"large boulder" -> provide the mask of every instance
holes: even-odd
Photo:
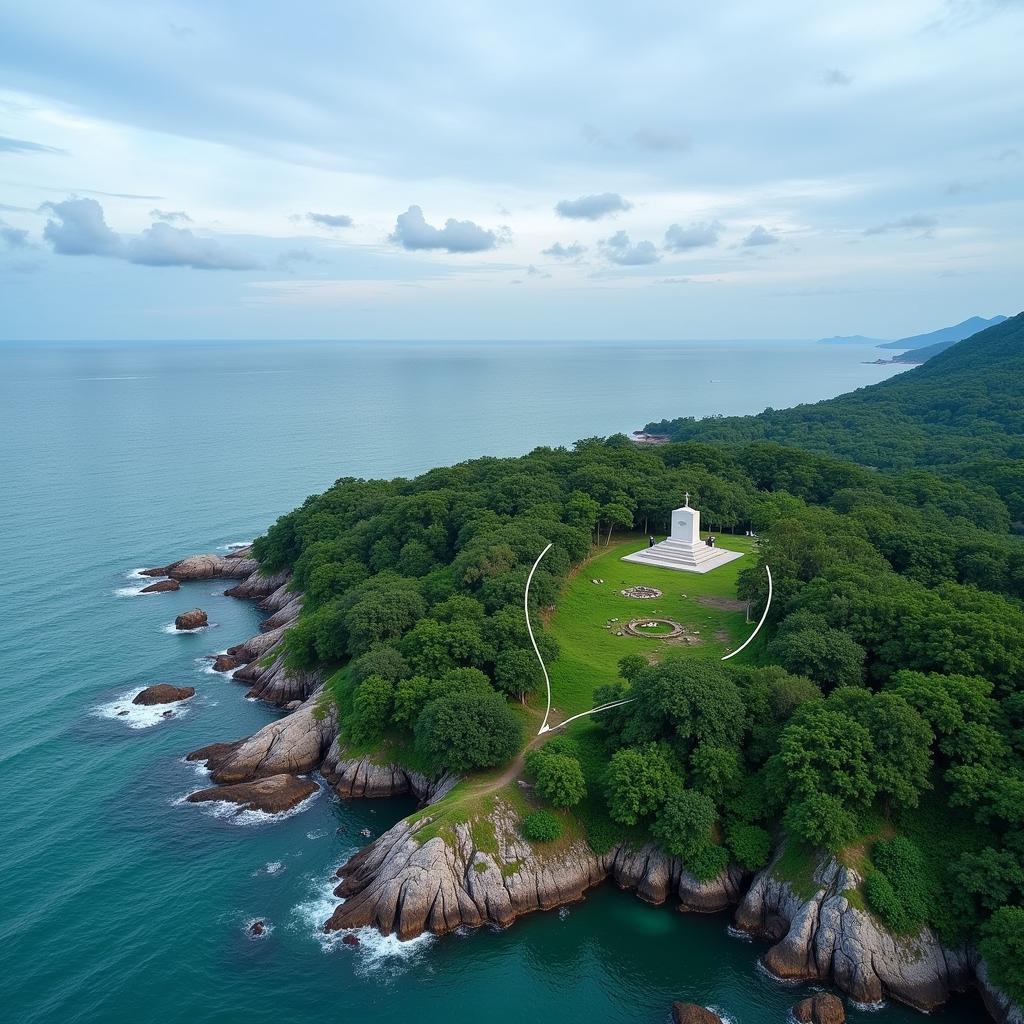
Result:
[[[186,800],[195,803],[213,801],[224,801],[236,804],[245,809],[257,810],[272,814],[285,812],[292,809],[317,791],[317,785],[308,779],[289,774],[279,774],[249,782],[215,787],[190,794]]]
[[[822,992],[802,1000],[794,1006],[792,1012],[795,1019],[803,1024],[845,1024],[846,1018],[844,1007],[840,999],[832,993]]]
[[[220,654],[215,657],[213,661],[213,670],[219,672],[225,672],[230,671],[238,667],[242,664],[238,659],[228,654]]]
[[[177,580],[171,579],[165,579],[146,586],[141,591],[142,594],[169,592],[180,590],[180,584]]]
[[[178,615],[175,620],[175,628],[179,630],[186,631],[194,630],[208,625],[208,617],[206,612],[198,607]]]
[[[133,698],[133,704],[147,706],[170,703],[188,699],[194,696],[196,690],[192,687],[177,687],[170,684],[161,683],[147,687]]]
[[[713,1012],[696,1004],[676,1001],[672,1006],[672,1015],[674,1024],[722,1024],[721,1018]]]
[[[204,761],[214,780],[222,784],[240,783],[283,773],[298,774],[309,772],[319,767],[337,734],[337,715],[318,707],[319,691],[291,714],[270,723],[248,738],[230,743],[215,743],[189,753],[187,760]]]

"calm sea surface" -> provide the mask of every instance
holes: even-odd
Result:
[[[0,873],[0,1018],[14,1022],[450,1021],[663,1023],[673,998],[713,1005],[738,1024],[782,1020],[801,991],[771,982],[755,967],[760,946],[728,937],[726,919],[651,908],[607,886],[567,913],[532,914],[508,930],[402,944],[372,937],[356,950],[323,942],[317,927],[330,914],[330,873],[362,844],[360,829],[381,832],[413,807],[405,800],[340,802],[323,791],[303,813],[281,820],[231,821],[179,800],[204,782],[181,755],[203,744],[245,736],[273,718],[274,710],[245,700],[243,686],[205,670],[203,657],[255,633],[261,616],[252,605],[222,597],[223,583],[194,583],[173,594],[140,597],[133,569],[254,537],[279,515],[341,476],[394,476],[486,453],[504,455],[640,426],[649,420],[677,414],[744,413],[827,397],[886,377],[894,368],[862,365],[875,351],[780,342],[649,345],[222,344],[0,345],[0,763],[3,857]],[[176,719],[116,714],[125,693],[156,680],[196,686],[198,695]],[[165,632],[177,612],[197,605],[207,608],[213,627],[194,636]],[[977,1005],[967,1002],[937,1017],[944,1024],[981,1019]],[[924,1019],[889,1007],[870,1019],[885,1024]],[[266,939],[249,940],[245,924],[257,916],[273,925]]]

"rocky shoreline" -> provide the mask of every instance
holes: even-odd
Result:
[[[407,940],[428,931],[441,935],[464,927],[508,926],[520,915],[580,901],[589,889],[608,879],[653,905],[675,898],[681,911],[716,913],[735,907],[735,928],[771,944],[761,959],[766,970],[782,981],[814,981],[833,985],[859,1003],[870,1004],[891,998],[926,1012],[941,1006],[953,993],[976,986],[988,1010],[1000,1024],[1024,1024],[1022,1010],[989,982],[985,965],[973,949],[946,950],[927,927],[912,936],[894,936],[849,897],[863,881],[853,869],[823,857],[814,871],[815,892],[804,899],[778,872],[778,859],[754,876],[732,866],[710,882],[698,882],[679,861],[649,843],[636,850],[621,845],[599,856],[580,838],[541,853],[522,838],[518,813],[498,796],[485,820],[457,823],[432,834],[437,815],[432,806],[460,781],[452,775],[431,779],[394,764],[376,764],[369,756],[349,757],[338,736],[336,717],[322,706],[323,672],[290,672],[284,664],[283,635],[302,609],[302,596],[289,590],[290,574],[263,576],[249,548],[226,555],[193,556],[143,574],[179,581],[219,578],[240,580],[224,593],[256,601],[269,614],[257,635],[228,649],[226,656],[238,663],[231,677],[251,685],[247,695],[289,710],[288,714],[240,740],[213,743],[187,754],[188,761],[205,762],[215,786],[188,797],[194,802],[223,799],[272,813],[294,808],[318,788],[307,776],[317,771],[344,798],[379,798],[410,794],[418,799],[423,811],[397,823],[338,868],[337,907],[324,926],[328,932],[372,926]],[[480,846],[481,823],[488,842]]]

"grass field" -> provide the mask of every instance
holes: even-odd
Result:
[[[735,602],[737,574],[751,563],[752,538],[718,535],[718,545],[748,555],[704,574],[671,570],[620,561],[622,556],[647,545],[646,537],[630,535],[600,549],[569,579],[546,626],[560,645],[560,657],[548,667],[552,686],[552,705],[565,717],[592,708],[594,688],[618,679],[617,661],[626,654],[643,654],[654,660],[677,657],[718,658],[741,644],[754,627],[746,623],[745,611],[714,605],[712,601]],[[693,646],[673,640],[617,634],[620,627],[634,618],[672,618],[701,639]],[[622,596],[621,590],[638,584],[661,589],[661,598],[642,600]]]

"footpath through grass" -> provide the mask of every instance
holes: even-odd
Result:
[[[718,545],[747,555],[702,575],[621,561],[622,556],[646,546],[646,537],[631,534],[601,549],[570,578],[563,590],[547,628],[560,645],[560,657],[548,667],[552,690],[552,705],[565,717],[593,708],[593,689],[618,679],[617,661],[626,654],[643,654],[652,660],[679,657],[719,659],[744,641],[754,626],[746,623],[745,609],[736,601],[736,583],[739,572],[750,564],[755,540],[746,537],[718,536]],[[672,618],[700,641],[691,645],[682,640],[617,634],[632,618]],[[621,591],[637,584],[662,590],[661,598],[642,600],[623,596]],[[533,698],[544,703],[543,692]]]

